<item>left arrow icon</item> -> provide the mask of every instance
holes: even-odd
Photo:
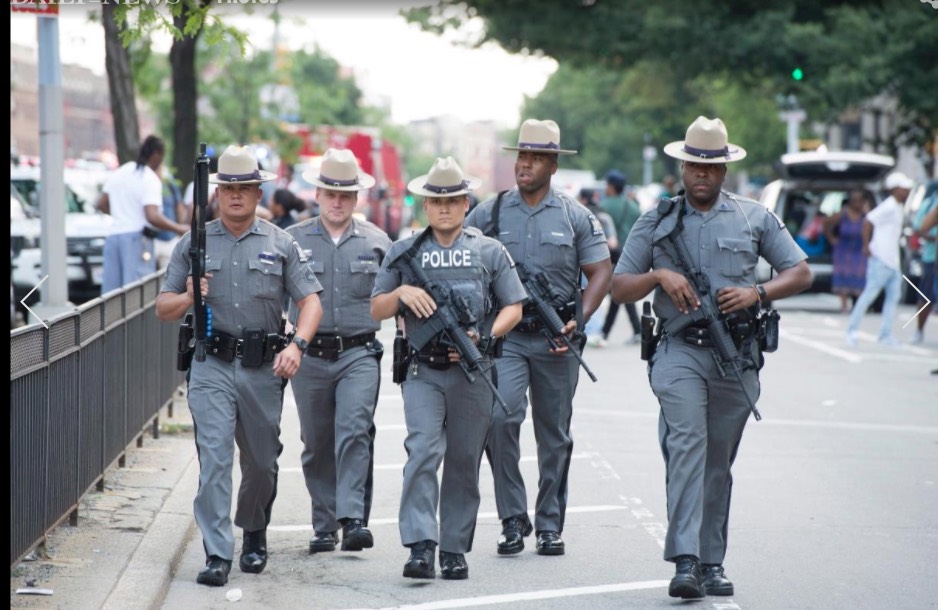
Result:
[[[40,280],[40,281],[21,301],[21,303],[25,308],[28,311],[39,320],[42,325],[47,329],[49,328],[47,324],[32,310],[27,306],[25,301],[29,298],[30,295],[34,292],[47,280],[49,276],[47,275]]]

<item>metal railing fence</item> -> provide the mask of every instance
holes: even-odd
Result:
[[[68,517],[77,523],[77,507],[82,496],[97,484],[101,489],[104,473],[115,460],[122,460],[126,447],[136,440],[139,445],[145,428],[152,422],[156,435],[159,410],[171,400],[174,391],[185,379],[185,373],[174,370],[178,324],[158,322],[154,309],[162,274],[157,273],[49,320],[48,329],[39,323],[11,330],[10,446],[11,488],[11,567],[43,540],[47,532]]]

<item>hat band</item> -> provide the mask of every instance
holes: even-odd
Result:
[[[319,179],[322,182],[336,187],[343,186],[350,186],[358,184],[359,180],[357,176],[354,178],[346,180],[341,180],[330,178],[320,174]]]
[[[423,185],[423,188],[434,193],[439,194],[448,194],[448,193],[466,189],[468,186],[468,184],[464,179],[460,184],[452,186],[443,187],[427,184],[429,183]]]
[[[228,174],[219,172],[216,178],[229,182],[238,182],[250,180],[257,180],[261,178],[259,170],[255,169],[252,173],[246,174]]]
[[[723,157],[730,158],[730,152],[728,146],[725,146],[721,149],[702,149],[689,146],[685,143],[683,147],[683,151],[691,155],[701,158],[707,159],[719,157]]]
[[[518,148],[527,148],[554,149],[558,150],[560,149],[559,145],[551,142],[547,143],[535,143],[519,142]]]

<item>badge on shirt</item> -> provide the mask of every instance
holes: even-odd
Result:
[[[268,251],[264,251],[258,254],[258,259],[263,263],[267,265],[273,265],[277,260],[277,255],[274,253]]]
[[[604,235],[601,223],[593,214],[589,214],[588,217],[592,227],[592,235]]]

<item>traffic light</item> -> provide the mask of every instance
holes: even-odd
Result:
[[[802,81],[804,76],[803,70],[799,67],[797,67],[792,70],[791,74],[791,78],[796,81]]]

